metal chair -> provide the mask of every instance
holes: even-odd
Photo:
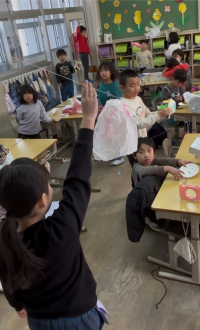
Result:
[[[156,111],[157,109],[158,104],[162,102],[162,101],[161,97],[156,97],[153,101],[153,107]]]
[[[165,156],[169,158],[174,158],[175,154],[174,156],[172,149],[172,145],[171,141],[167,138],[168,139],[164,139],[162,145]]]

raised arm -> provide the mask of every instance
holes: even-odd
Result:
[[[98,110],[98,106],[96,92],[88,82],[85,82],[82,89],[82,105],[83,119],[81,129],[77,140],[75,144],[69,168],[65,182],[64,181],[63,197],[58,208],[51,217],[46,218],[58,225],[60,224],[62,227],[67,226],[73,227],[77,231],[80,233],[90,198],[91,190],[90,183],[90,179],[92,168],[92,164],[91,160],[93,143],[93,134],[95,122]]]

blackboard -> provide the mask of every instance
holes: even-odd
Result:
[[[161,31],[169,28],[169,26],[174,26],[182,31],[198,29],[198,0],[125,0],[98,0],[103,34],[111,31],[113,39],[119,39],[143,36],[146,31],[154,25],[160,27]]]

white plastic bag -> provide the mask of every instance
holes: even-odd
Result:
[[[153,27],[155,28],[151,28],[145,35],[146,37],[151,38],[155,38],[161,36],[161,32],[159,28],[157,27]]]
[[[131,116],[125,104],[120,100],[109,100],[106,104],[99,117],[94,131],[94,145],[93,149],[94,159],[99,160],[108,161],[123,156],[131,154],[137,150],[138,138],[137,130],[137,126],[134,120]]]
[[[185,234],[185,237],[178,241],[176,245],[174,246],[173,250],[179,255],[183,258],[190,264],[194,263],[194,262],[197,258],[196,254],[190,241],[186,236],[187,236],[187,234],[189,223],[187,224],[187,228],[185,232],[184,224],[182,222],[184,231]]]
[[[189,92],[187,92],[183,94],[184,99],[188,104],[188,108],[189,106],[190,111],[200,113],[200,96],[193,94]]]

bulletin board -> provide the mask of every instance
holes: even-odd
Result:
[[[154,27],[159,27],[161,31],[166,29],[175,27],[182,31],[191,30],[198,30],[198,0],[124,0],[98,0],[103,34],[111,32],[113,39],[118,39],[143,36],[148,29]]]

